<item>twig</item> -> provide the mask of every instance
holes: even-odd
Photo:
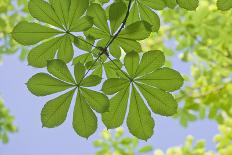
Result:
[[[125,26],[128,18],[129,16],[131,6],[132,2],[132,0],[130,0],[128,6],[125,18],[124,19],[121,26],[117,32],[109,41],[105,47],[106,48],[108,48],[118,36],[122,30]]]

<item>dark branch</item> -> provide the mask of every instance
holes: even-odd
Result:
[[[128,6],[125,18],[124,19],[121,26],[115,35],[110,39],[105,48],[108,48],[118,36],[122,30],[125,26],[128,18],[129,16],[131,6],[132,2],[132,0],[130,0]]]

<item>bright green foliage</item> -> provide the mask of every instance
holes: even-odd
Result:
[[[190,0],[186,1],[178,0],[116,0],[112,2],[105,0],[68,0],[64,1],[58,0],[51,0],[47,1],[41,0],[30,0],[28,6],[30,14],[39,21],[35,23],[23,21],[16,25],[12,33],[12,35],[16,41],[24,45],[36,45],[31,50],[28,57],[28,61],[29,65],[39,68],[47,67],[49,74],[45,73],[39,73],[33,76],[27,83],[28,88],[35,96],[43,96],[65,91],[64,94],[48,102],[42,111],[42,122],[45,127],[54,127],[59,125],[64,122],[74,93],[73,90],[78,90],[75,109],[74,111],[73,126],[76,132],[83,137],[87,137],[94,133],[97,125],[96,118],[93,110],[101,114],[104,124],[109,128],[115,128],[120,126],[124,121],[127,111],[129,111],[127,117],[127,124],[131,133],[141,139],[146,140],[151,137],[153,133],[154,123],[150,110],[155,113],[165,116],[173,116],[177,111],[177,102],[171,93],[179,89],[183,84],[183,79],[179,72],[166,67],[164,54],[155,47],[148,52],[142,48],[141,41],[149,37],[152,32],[157,32],[160,28],[160,20],[157,12],[160,10],[170,11],[170,7],[176,11],[196,10],[198,4],[198,0]],[[83,87],[89,87],[98,86],[104,79],[102,89],[103,93],[85,88]],[[74,77],[70,72],[66,63],[72,62],[74,66]],[[74,55],[74,46],[86,53]],[[170,53],[169,48],[164,48],[165,54]],[[141,52],[147,52],[143,54],[138,54]],[[171,23],[174,19],[169,19]]]
[[[186,139],[185,143],[180,147],[172,147],[167,150],[165,154],[163,151],[157,149],[156,151],[155,149],[154,155],[217,155],[212,151],[206,151],[205,141],[201,140],[200,140],[195,143],[192,141],[194,140],[192,136],[188,136]]]
[[[37,96],[44,96],[67,90],[69,91],[62,95],[61,95],[54,99],[48,101],[42,110],[41,114],[41,118],[43,126],[44,127],[52,128],[61,125],[65,120],[73,97],[76,90],[78,90],[77,93],[76,102],[73,117],[73,127],[79,136],[88,138],[92,134],[94,133],[97,127],[97,120],[95,115],[92,110],[92,109],[100,113],[106,112],[109,106],[108,99],[104,94],[91,90],[84,87],[90,87],[98,85],[102,80],[95,75],[91,75],[83,79],[80,77],[83,77],[86,71],[83,65],[79,63],[74,66],[75,81],[63,60],[55,59],[48,62],[48,71],[51,75],[43,73],[39,73],[35,75],[28,81],[27,86],[32,93]]]
[[[139,143],[137,138],[124,137],[123,134],[124,134],[124,130],[121,128],[117,128],[115,133],[113,134],[106,130],[103,131],[102,134],[101,138],[93,142],[94,147],[98,148],[100,150],[96,152],[96,155],[138,155],[146,153],[150,153],[153,149],[153,147],[149,145],[144,146],[140,148],[138,148],[138,145]]]
[[[123,122],[126,111],[129,96],[131,96],[129,100],[130,105],[129,112],[127,120],[127,124],[129,129],[132,134],[141,139],[147,140],[153,133],[154,122],[148,109],[145,105],[141,95],[142,94],[147,101],[153,112],[166,116],[169,116],[175,114],[177,109],[177,104],[172,95],[167,92],[172,91],[179,89],[183,83],[183,79],[179,73],[175,71],[168,68],[162,68],[164,61],[164,57],[161,51],[150,51],[143,54],[140,62],[139,54],[135,52],[128,53],[125,57],[125,65],[127,72],[123,72],[120,78],[111,78],[105,81],[103,85],[102,89],[105,94],[111,95],[117,93],[110,101],[115,106],[110,106],[109,112],[103,113],[103,121],[107,128],[112,128],[119,127]],[[152,62],[155,62],[154,65],[147,65]],[[132,93],[129,95],[128,91]],[[121,100],[122,101],[116,102],[115,101]],[[132,89],[129,91],[130,87]]]
[[[217,148],[218,152],[219,155],[227,155],[232,154],[232,135],[231,137],[232,133],[232,119],[230,118],[226,118],[225,122],[223,124],[219,125],[219,128],[220,134],[216,135],[214,138],[214,140],[217,144]]]
[[[232,96],[231,91],[231,69],[232,63],[231,58],[232,45],[231,47],[232,38],[228,34],[232,33],[231,29],[232,25],[231,11],[223,12],[217,10],[214,0],[210,1],[205,0],[200,2],[196,12],[188,12],[182,9],[176,8],[176,10],[165,10],[161,12],[162,17],[167,25],[162,27],[159,35],[154,35],[144,43],[143,48],[147,50],[151,49],[158,44],[159,44],[162,50],[166,52],[165,54],[171,56],[177,53],[180,53],[180,58],[185,62],[190,62],[191,68],[191,76],[185,79],[192,84],[187,86],[178,94],[177,98],[179,102],[183,101],[184,105],[179,108],[177,116],[183,126],[187,126],[188,122],[206,118],[213,119],[221,123],[224,121],[224,115],[232,116],[231,99]],[[175,38],[176,47],[172,48],[168,47],[165,43],[166,40],[173,41]],[[156,37],[155,42],[153,37]]]
[[[52,28],[49,28],[45,26],[41,26],[35,23],[22,22],[17,25],[13,30],[12,35],[16,41],[24,45],[33,45],[42,41],[42,43],[32,49],[29,54],[28,59],[29,65],[36,67],[45,67],[47,63],[47,60],[50,60],[54,58],[58,50],[57,58],[62,60],[66,62],[70,62],[72,60],[74,53],[72,44],[73,40],[73,36],[70,32],[81,32],[86,30],[92,26],[92,18],[88,16],[82,16],[86,10],[89,4],[88,0],[81,1],[75,0],[59,1],[53,1],[49,3],[42,0],[31,0],[29,3],[29,11],[32,16],[38,20],[49,24],[56,27],[56,29]]]
[[[8,135],[9,133],[13,133],[17,131],[16,127],[13,124],[14,119],[9,113],[8,109],[4,107],[3,101],[0,98],[0,141],[2,141],[4,143],[8,143]]]
[[[24,60],[28,52],[27,53],[28,48],[20,46],[19,44],[12,39],[10,33],[15,25],[16,24],[21,20],[23,19],[27,19],[29,18],[27,14],[24,12],[27,12],[26,6],[27,4],[27,0],[1,0],[0,3],[0,64],[2,60],[1,59],[2,55],[7,54],[12,54],[18,52],[20,52],[20,59],[23,60]],[[14,6],[13,4],[14,2]]]

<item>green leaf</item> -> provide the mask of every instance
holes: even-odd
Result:
[[[157,10],[161,10],[165,8],[166,5],[165,4],[164,0],[142,0],[141,2],[146,5],[152,8],[153,9]]]
[[[86,70],[83,64],[79,63],[75,64],[74,68],[74,72],[75,78],[77,83],[80,83],[83,78],[85,74]]]
[[[158,32],[158,31],[160,27],[160,19],[158,15],[156,13],[146,6],[142,4],[139,4],[141,5],[137,5],[139,6],[140,14],[141,19],[146,21],[147,22],[152,25],[152,30],[150,30],[154,32]],[[154,3],[155,5],[155,2]]]
[[[57,59],[53,59],[55,60],[48,61],[47,69],[49,73],[61,80],[75,84],[75,81],[72,76],[67,66],[64,61]]]
[[[143,54],[141,61],[136,72],[136,76],[144,75],[144,74],[152,72],[163,66],[165,62],[165,58],[164,54],[160,51],[156,50],[152,51],[150,51]]]
[[[153,148],[152,146],[145,146],[139,149],[140,154],[141,153],[145,153],[150,152],[154,149]]]
[[[168,7],[174,9],[177,4],[176,0],[164,0],[167,6]]]
[[[76,25],[74,24],[72,23],[79,20],[76,19],[78,19],[84,14],[87,9],[89,5],[89,0],[70,0],[69,16],[69,29],[72,25]]]
[[[45,27],[47,26],[42,26],[36,23],[31,23],[24,21],[21,22],[17,24],[12,32],[12,37],[19,43],[25,45],[32,45],[37,43],[45,39],[47,39],[51,37],[55,36],[61,33],[63,33],[59,31],[51,28]]]
[[[109,17],[110,23],[112,34],[113,34],[117,31],[119,27],[122,23],[124,19],[126,14],[127,8],[126,4],[123,2],[118,2],[114,3],[110,6],[109,11]]]
[[[78,20],[74,20],[71,26],[70,31],[73,32],[80,32],[85,31],[92,27],[93,25],[93,21],[91,17],[87,16],[84,16],[82,17]]]
[[[88,89],[84,88],[80,88],[81,92],[85,98],[85,101],[89,104],[91,108],[100,113],[104,113],[104,112],[108,111],[109,105],[109,100],[104,94]]]
[[[129,87],[130,89],[129,85],[127,86],[124,85],[124,88],[119,91],[114,97],[110,99],[110,105],[109,112],[106,112],[102,114],[102,120],[108,129],[115,128],[116,128],[122,125],[123,122],[125,117],[127,106],[129,95]]]
[[[127,53],[124,60],[125,66],[129,75],[132,77],[134,77],[139,64],[139,54],[136,52],[129,52],[131,53]]]
[[[136,40],[142,40],[148,38],[150,34],[152,30],[151,31],[151,26],[148,22],[144,21],[138,21],[130,25],[128,25],[124,30],[123,29],[119,35],[120,39],[121,38]]]
[[[76,102],[73,115],[73,127],[77,134],[83,137],[87,138],[95,132],[97,128],[97,118],[93,111],[92,110],[89,106],[85,101],[85,99],[81,94],[79,91],[77,98],[76,97]]]
[[[170,91],[174,91],[180,88],[183,84],[184,79],[182,77],[179,72],[176,71],[165,67],[163,68],[161,68],[151,73],[139,78],[138,81],[146,84],[152,86],[156,87],[163,90]]]
[[[31,93],[37,96],[44,96],[48,95],[62,91],[63,91],[72,87],[73,87],[73,85],[66,83],[54,78],[51,76],[47,74],[43,73],[39,73],[31,77],[27,83],[27,87]]]
[[[107,18],[104,10],[101,6],[101,5],[94,3],[92,3],[88,9],[87,11],[87,15],[93,18],[93,21],[94,25],[109,34],[110,31],[109,30],[107,22]]]
[[[118,38],[114,41],[118,44],[119,44],[124,51],[124,52],[128,53],[134,51],[141,51],[141,46],[139,42],[133,40],[121,38]]]
[[[71,61],[73,57],[74,53],[72,42],[70,37],[72,37],[68,34],[64,35],[60,41],[60,45],[58,51],[57,58],[62,60],[66,62],[67,63]]]
[[[199,0],[177,0],[177,2],[179,5],[181,7],[188,10],[196,10],[196,8],[197,8],[199,4]]]
[[[70,0],[53,0],[51,4],[52,4],[52,8],[53,8],[57,16],[61,22],[63,26],[64,25],[67,29],[68,24],[69,10],[70,4]]]
[[[132,134],[140,139],[145,140],[149,139],[153,134],[153,129],[155,124],[150,112],[146,106],[143,100],[140,95],[137,91],[135,87],[133,85],[132,90],[132,92],[130,102],[130,108],[127,120],[127,125],[131,134]]]
[[[76,90],[72,90],[52,100],[48,101],[44,107],[43,108],[41,114],[41,119],[43,126],[44,127],[53,128],[58,126],[62,124],[65,120],[67,116],[68,111],[72,100],[73,95],[75,91]]]
[[[87,54],[83,54],[78,56],[73,59],[73,65],[76,65],[77,63],[86,64],[86,62],[93,61],[93,58],[91,54],[89,53],[85,53]]]
[[[120,59],[121,55],[121,50],[119,45],[115,42],[113,42],[109,47],[109,51],[111,55],[112,53],[112,56],[118,59]]]
[[[88,87],[96,86],[101,83],[102,78],[96,75],[91,75],[89,76],[82,80],[84,81],[81,82],[81,86]]]
[[[113,78],[106,80],[103,85],[102,88],[102,90],[105,94],[110,95],[114,94],[119,91],[123,89],[129,85],[129,81],[125,79]]]
[[[174,115],[177,111],[177,103],[172,95],[166,92],[156,88],[151,87],[147,85],[141,84],[137,84],[139,88],[140,91],[143,95],[147,101],[153,112],[164,116],[170,116]]]
[[[59,48],[60,44],[60,37],[53,39],[49,41],[45,42],[40,45],[36,47],[31,50],[28,56],[28,61],[29,65],[34,66],[32,67],[42,68],[46,66],[47,65],[47,61],[52,59],[54,58],[58,48]]]
[[[130,11],[128,19],[126,24],[129,25],[133,23],[135,23],[135,22],[140,20],[139,13],[139,11],[137,3],[134,3],[134,5],[132,5],[132,7]]]
[[[54,10],[50,4],[42,0],[30,0],[28,5],[29,11],[32,16],[40,21],[47,23],[60,28],[64,28],[63,27],[60,20],[57,16]]]
[[[121,69],[123,65],[122,64],[120,60],[116,59],[113,60],[108,62],[107,62],[103,64],[106,75],[108,79],[111,78],[115,78],[119,77],[118,74],[119,73],[121,73]]]
[[[217,6],[219,10],[226,11],[232,8],[232,1],[230,0],[217,0]]]

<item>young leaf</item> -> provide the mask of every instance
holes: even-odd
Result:
[[[151,73],[137,79],[138,81],[149,85],[152,86],[159,88],[166,91],[174,91],[180,88],[183,84],[183,79],[181,75],[176,71],[165,67],[157,70]]]
[[[129,81],[125,79],[113,78],[106,80],[103,85],[102,88],[102,90],[105,94],[110,95],[114,94],[119,91],[126,87],[127,87]]]
[[[41,115],[41,119],[43,126],[44,127],[53,128],[58,126],[62,124],[65,120],[67,116],[68,111],[72,100],[73,95],[75,91],[76,90],[72,90],[52,100],[48,101],[42,110]]]
[[[100,84],[102,79],[98,76],[96,75],[91,75],[87,77],[81,82],[81,86],[88,87],[96,86],[96,85]]]
[[[196,10],[196,8],[197,8],[199,4],[199,0],[177,0],[177,2],[179,5],[181,7],[188,10]]]
[[[61,79],[61,80],[75,84],[75,81],[72,76],[67,66],[63,61],[58,59],[53,59],[55,60],[48,61],[47,68],[48,72],[59,79]]]
[[[27,87],[31,93],[37,96],[44,96],[48,95],[62,91],[63,91],[72,87],[74,86],[70,84],[69,84],[54,78],[51,76],[47,74],[43,73],[38,73],[30,78],[27,83]]]
[[[97,118],[93,111],[92,110],[86,102],[84,97],[82,96],[80,92],[79,92],[77,96],[74,110],[73,117],[73,127],[77,134],[83,137],[87,138],[95,132],[97,128]]]
[[[124,85],[124,88],[119,91],[114,97],[110,99],[110,105],[109,112],[106,112],[102,114],[102,120],[108,129],[115,128],[119,127],[123,122],[125,117],[128,101],[129,93],[130,89],[129,85],[127,86]]]
[[[42,68],[46,66],[47,65],[47,61],[52,59],[54,58],[58,48],[59,48],[60,44],[60,37],[58,37],[56,38],[41,44],[40,45],[36,47],[31,50],[28,56],[28,61],[29,65],[34,66],[32,67]]]
[[[40,21],[47,23],[60,28],[63,28],[62,24],[60,20],[57,16],[54,10],[50,4],[42,0],[30,0],[28,5],[29,11],[32,16]]]
[[[109,101],[107,97],[103,94],[96,91],[90,90],[91,89],[81,88],[80,90],[84,97],[86,102],[90,105],[91,108],[100,113],[102,113],[108,111],[109,105]]]
[[[128,73],[131,77],[135,77],[134,76],[137,70],[139,63],[139,57],[138,53],[134,52],[132,52],[128,53],[125,57],[124,62],[125,60],[125,66],[128,72]]]
[[[45,27],[47,26],[42,26],[36,23],[31,23],[24,21],[21,22],[17,24],[12,32],[12,36],[15,40],[21,44],[26,45],[32,45],[37,43],[45,39],[47,39],[51,37],[55,36],[61,33],[63,33],[59,31],[51,28]]]
[[[107,18],[105,12],[101,6],[98,4],[95,3],[91,4],[87,11],[87,15],[93,18],[93,21],[96,26],[100,29],[106,32],[107,33],[109,33],[110,32],[108,26],[107,22]]]
[[[152,119],[150,111],[149,111],[140,95],[134,86],[132,86],[132,92],[130,102],[130,108],[127,120],[127,125],[129,129],[130,133],[132,133],[132,134],[140,139],[145,140],[149,139],[153,134],[153,129],[155,124],[153,119]]]
[[[124,19],[126,14],[127,8],[126,4],[122,2],[118,2],[114,3],[110,6],[109,11],[109,17],[110,23],[112,34],[113,34],[117,31],[119,27],[122,23]]]
[[[140,91],[147,101],[153,112],[164,116],[170,116],[174,115],[177,111],[177,103],[172,95],[166,92],[156,88],[151,87],[147,85],[141,84],[137,84],[139,88]]]
[[[71,36],[68,34],[67,34],[63,36],[60,41],[61,42],[58,50],[57,58],[62,60],[66,62],[67,63],[71,61],[73,57],[74,53],[73,47],[71,39]]]
[[[76,65],[75,63],[74,69],[74,73],[77,84],[78,83],[82,82],[81,81],[81,78],[82,80],[85,74],[86,70],[84,66],[85,65],[80,64],[82,63],[77,63]]]
[[[68,24],[69,10],[70,4],[70,0],[64,0],[66,1],[60,0],[53,0],[51,4],[57,16],[62,24],[63,25],[67,28]]]
[[[162,0],[143,0],[143,3],[148,6],[152,8],[153,9],[157,10],[161,10],[165,8],[165,6],[166,6],[164,1]]]
[[[136,40],[142,40],[148,37],[150,34],[152,30],[151,31],[151,26],[148,22],[144,21],[139,21],[134,23],[130,25],[129,25],[121,32],[119,36],[120,38]]]
[[[165,59],[164,54],[160,51],[156,50],[158,51],[150,51],[143,54],[140,64],[136,72],[136,76],[144,75],[144,73],[148,73],[152,72],[157,69],[164,65]]]

